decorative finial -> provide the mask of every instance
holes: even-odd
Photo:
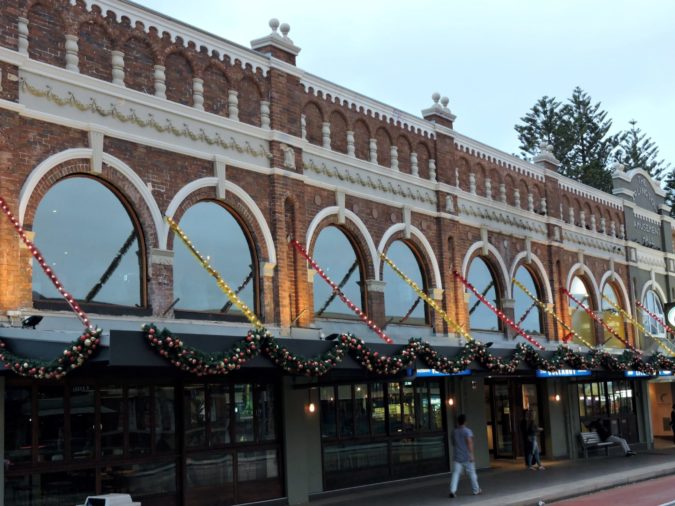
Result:
[[[613,172],[623,172],[625,167],[622,163],[618,162],[614,162],[611,167]]]
[[[280,23],[278,19],[277,18],[273,18],[269,20],[269,25],[273,32],[274,33],[276,33],[278,28],[279,28]]]
[[[447,96],[443,96],[440,101],[442,106],[447,109],[447,107],[449,103],[449,99]]]
[[[280,30],[284,38],[288,38],[288,34],[290,30],[290,25],[287,23],[282,23],[280,26]]]
[[[431,97],[434,103],[436,104],[439,102],[441,95],[440,97],[440,93],[436,92],[434,92]]]

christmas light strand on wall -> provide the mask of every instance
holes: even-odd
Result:
[[[66,347],[61,355],[50,361],[46,360],[23,358],[16,355],[8,349],[5,341],[0,341],[0,361],[4,362],[6,367],[21,376],[40,379],[59,379],[69,372],[83,365],[96,351],[100,343],[101,330],[94,327],[75,299],[65,290],[54,272],[48,265],[40,251],[27,236],[23,228],[10,210],[4,199],[0,196],[0,208],[7,217],[26,246],[47,276],[85,326],[85,330],[81,336]]]
[[[586,306],[580,301],[573,296],[566,288],[562,288],[563,293],[565,294],[580,307],[595,321],[601,325],[605,329],[614,337],[624,344],[628,348],[632,351],[639,354],[642,352],[635,348],[623,338],[603,320],[596,315],[591,309]]]
[[[327,275],[318,265],[301,244],[297,240],[293,239],[290,241],[292,246],[296,248],[301,255],[309,262],[312,267],[320,276],[325,282],[329,284],[336,295],[372,330],[383,340],[389,344],[393,344],[392,339],[386,335],[384,331],[377,326],[373,321],[369,319],[367,315],[348,298],[344,294],[340,289]]]
[[[474,340],[466,343],[453,357],[444,356],[427,342],[413,338],[390,355],[384,355],[370,348],[364,340],[347,333],[341,334],[326,351],[314,357],[307,357],[294,353],[281,344],[284,339],[276,339],[264,329],[256,329],[249,332],[245,339],[233,344],[227,352],[207,353],[191,347],[166,329],[159,331],[152,323],[143,327],[146,340],[155,351],[172,365],[184,372],[201,376],[225,375],[240,369],[250,358],[264,356],[289,375],[319,377],[338,366],[348,354],[367,372],[383,376],[397,375],[419,360],[428,367],[443,373],[454,374],[466,370],[473,361],[494,374],[514,374],[522,362],[534,369],[552,371],[568,368],[589,370],[601,367],[614,372],[633,370],[649,375],[657,375],[659,370],[674,370],[675,361],[659,353],[646,360],[627,350],[618,356],[597,349],[587,354],[575,352],[568,346],[560,345],[550,358],[546,359],[529,344],[518,343],[509,357],[501,357],[490,353],[489,347]]]
[[[54,272],[49,266],[41,253],[38,249],[28,237],[23,228],[10,210],[4,199],[0,196],[0,208],[8,218],[24,243],[44,272],[61,295],[66,301],[87,329],[94,329],[87,316],[69,292],[66,291]]]
[[[622,315],[624,319],[632,324],[636,327],[642,332],[649,337],[663,350],[671,356],[675,356],[672,349],[671,349],[663,343],[656,337],[649,332],[640,322],[633,318],[622,308],[617,304],[616,304],[610,299],[606,295],[602,294],[602,298],[614,309]]]
[[[522,329],[502,311],[496,307],[491,303],[470,283],[457,271],[453,271],[453,275],[458,279],[471,291],[475,294],[477,298],[493,312],[499,319],[505,323],[534,346],[543,351],[545,348]]]
[[[636,301],[637,308],[639,308],[651,317],[655,321],[661,325],[669,333],[674,333],[673,329],[663,320],[655,314],[646,308],[640,301]]]
[[[226,294],[229,299],[246,317],[256,328],[261,328],[264,326],[257,317],[237,295],[223,279],[221,276],[199,252],[187,236],[172,218],[165,216],[167,222],[174,233],[178,236],[188,249],[210,275],[215,278],[220,289]]]
[[[587,340],[582,337],[573,329],[569,326],[551,309],[543,302],[535,297],[524,285],[514,278],[512,278],[513,283],[525,293],[529,297],[547,314],[554,318],[556,322],[560,324],[568,333],[563,340],[566,344],[572,336],[576,337],[580,341],[589,348],[594,348]]]
[[[380,257],[393,269],[395,273],[409,285],[421,299],[422,299],[436,312],[441,316],[444,321],[450,325],[450,327],[462,337],[469,341],[473,340],[472,336],[461,326],[451,319],[443,309],[430,297],[411,279],[402,272],[384,253],[380,252]]]

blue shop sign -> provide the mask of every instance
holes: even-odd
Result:
[[[641,371],[629,370],[624,372],[625,377],[631,378],[650,377],[651,375]]]
[[[408,369],[408,376],[425,377],[432,377],[455,376],[464,376],[471,375],[471,369],[466,369],[456,373],[445,373],[432,369],[417,369],[416,371],[413,369]]]
[[[555,371],[536,370],[536,377],[541,378],[573,377],[577,377],[590,376],[592,373],[588,370],[561,369]]]

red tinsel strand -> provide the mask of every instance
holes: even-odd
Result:
[[[329,285],[341,300],[372,330],[382,339],[388,344],[393,344],[393,340],[386,335],[382,329],[381,329],[364,314],[362,310],[355,305],[352,301],[348,299],[340,289],[323,271],[300,243],[296,240],[292,238],[291,243],[306,260],[310,263],[312,267]]]
[[[671,327],[667,325],[668,324],[655,314],[648,310],[640,301],[636,301],[636,305],[641,309],[647,313],[650,317],[666,329],[671,334],[675,332]]]
[[[94,330],[87,316],[72,296],[65,290],[55,274],[45,261],[40,251],[27,236],[23,228],[10,210],[4,199],[0,196],[0,208],[8,218],[12,224],[22,240],[45,273],[78,317],[88,329]]]
[[[632,351],[641,354],[641,352],[635,348],[628,342],[621,337],[615,330],[608,326],[608,325],[605,321],[597,317],[597,315],[590,309],[574,297],[566,288],[562,288],[563,293],[565,294],[588,314],[595,321],[601,324],[612,336],[616,338],[629,348]]]
[[[477,289],[457,271],[453,271],[454,276],[459,279],[462,283],[474,293],[478,299],[490,309],[496,316],[529,342],[534,346],[541,350],[545,350],[545,347],[543,346],[530,336],[500,310],[499,310],[477,291]]]

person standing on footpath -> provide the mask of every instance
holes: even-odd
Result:
[[[541,464],[540,455],[540,451],[538,443],[538,435],[541,430],[535,422],[534,418],[531,411],[526,411],[526,430],[529,446],[529,452],[527,455],[527,464],[529,469],[534,470],[545,470],[545,467]]]
[[[462,414],[457,417],[457,426],[452,433],[452,443],[454,448],[453,457],[453,469],[450,487],[449,498],[455,498],[460,476],[463,470],[469,475],[473,494],[477,495],[482,493],[478,483],[474,462],[473,432],[466,425],[466,416]]]

